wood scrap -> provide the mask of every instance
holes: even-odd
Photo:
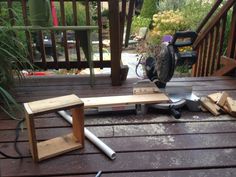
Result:
[[[208,112],[208,111],[205,107],[201,105],[200,108],[203,112]]]
[[[207,96],[211,101],[215,103],[219,100],[222,95],[222,93],[220,92],[216,92],[218,93],[214,93]]]
[[[202,97],[200,100],[201,103],[204,107],[205,108],[209,111],[214,115],[216,116],[220,115],[219,109],[220,109],[219,107],[208,98],[206,97]]]
[[[224,107],[225,103],[227,99],[227,97],[229,97],[228,93],[224,91],[223,93],[222,91],[221,97],[220,95],[218,102],[217,100],[216,104],[222,107]]]
[[[229,114],[235,117],[236,117],[236,100],[233,100],[226,91],[221,92],[213,93],[207,96],[207,99],[203,98],[202,101],[202,105],[209,111],[214,115],[215,115],[222,112]],[[216,109],[217,111],[217,112],[215,111]]]
[[[230,97],[227,97],[226,104],[229,109],[229,112],[232,114],[236,114],[236,100],[234,100]]]

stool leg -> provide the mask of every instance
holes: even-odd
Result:
[[[79,143],[80,142],[84,147],[84,107],[83,105],[78,108],[73,108],[72,111],[73,125],[72,123],[73,130],[73,134]]]
[[[26,112],[25,114],[27,125],[28,135],[30,147],[30,152],[31,150],[32,157],[34,161],[38,161],[39,160],[38,157],[37,142],[36,138],[35,129],[34,123],[33,116],[29,116]]]

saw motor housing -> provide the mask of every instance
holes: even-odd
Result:
[[[150,56],[146,58],[145,67],[146,74],[149,79],[153,82],[155,83],[158,88],[165,88],[166,84],[173,76],[176,66],[181,66],[186,65],[189,69],[193,66],[192,65],[196,63],[197,57],[197,52],[192,50],[190,50],[182,52],[179,49],[183,47],[189,47],[192,49],[192,46],[197,36],[196,32],[190,31],[183,31],[181,32],[176,32],[173,38],[170,42],[163,42],[161,45],[161,49],[159,54],[160,55],[155,57],[151,56]]]

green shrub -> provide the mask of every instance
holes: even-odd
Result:
[[[229,38],[230,30],[231,26],[231,22],[232,18],[233,9],[229,9],[231,10],[227,13],[227,17],[226,26],[225,32],[224,36],[225,34],[225,39],[226,39],[228,40],[224,40],[223,47],[223,54],[226,55],[228,42]]]
[[[158,11],[161,11],[174,10],[174,11],[179,9],[184,6],[187,0],[161,0],[163,1],[159,1],[157,8]]]
[[[109,15],[109,10],[108,9],[104,9],[101,13],[102,18],[103,17],[107,17],[108,19]]]
[[[73,15],[73,10],[72,3],[70,2],[66,2],[64,3],[65,11],[66,25],[71,26],[75,25],[74,24]],[[82,26],[86,25],[86,17],[85,6],[80,3],[78,3],[76,4],[77,8],[77,21],[78,25]],[[60,4],[59,2],[55,2],[55,6],[57,11],[57,14],[59,25],[62,25],[60,9]]]
[[[151,21],[151,19],[149,18],[145,18],[141,16],[134,16],[133,19],[131,28],[131,32],[134,33],[138,33],[139,29],[142,27],[148,27],[150,25]]]
[[[173,11],[174,10],[170,10],[168,11],[164,11],[153,15],[153,18],[152,29],[148,36],[149,42],[152,44],[156,44],[160,43],[161,38],[165,35],[172,35],[177,31],[187,30],[187,26],[184,19],[185,19],[183,15],[179,10]]]
[[[195,30],[199,24],[200,24],[202,20],[207,14],[210,10],[212,6],[212,2],[210,1],[205,2],[199,1],[189,1],[191,0],[187,1],[185,5],[181,8],[180,9],[183,14],[185,18],[185,21],[189,29]]]
[[[141,13],[140,15],[145,18],[152,18],[153,14],[156,13],[157,7],[157,0],[144,0],[142,8]]]

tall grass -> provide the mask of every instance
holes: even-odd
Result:
[[[11,94],[12,89],[14,85],[14,78],[16,77],[20,79],[24,77],[21,73],[21,70],[26,68],[30,66],[31,68],[31,65],[27,58],[28,53],[26,47],[25,41],[21,39],[23,35],[22,32],[15,30],[11,27],[10,22],[12,20],[6,19],[6,14],[2,13],[1,12],[5,12],[0,10],[0,26],[1,26],[0,31],[0,109],[1,109],[8,114],[13,118],[15,118],[15,116],[21,109]],[[20,19],[14,18],[14,20],[18,25]],[[12,9],[11,9],[15,14],[17,16],[16,12]],[[0,6],[0,8],[2,7],[4,6]]]

